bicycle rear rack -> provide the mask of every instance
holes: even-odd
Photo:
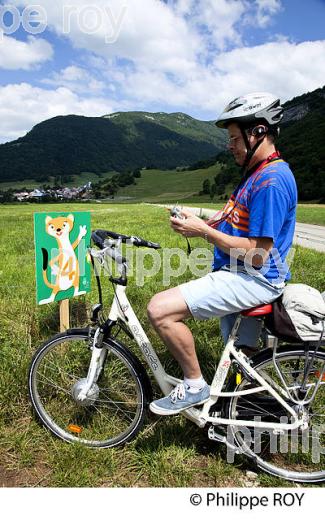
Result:
[[[321,343],[318,344],[313,352],[310,361],[309,359],[309,355],[311,351],[308,342],[305,346],[305,362],[303,372],[297,367],[297,373],[295,378],[296,384],[292,385],[289,387],[285,379],[285,375],[278,364],[277,357],[278,345],[276,341],[273,350],[273,363],[285,391],[293,403],[300,406],[304,406],[310,404],[313,400],[319,387],[322,382],[325,371],[325,361],[323,364],[322,370],[317,373],[318,380],[314,383],[307,383],[308,377],[312,371],[313,365],[317,351]],[[301,383],[298,382],[298,378],[303,373],[303,377]],[[313,387],[312,395],[309,398],[308,395]]]

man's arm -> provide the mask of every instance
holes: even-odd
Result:
[[[273,246],[273,239],[265,237],[241,237],[231,236],[210,227],[201,219],[195,216],[190,212],[186,210],[182,210],[182,215],[186,218],[181,220],[171,217],[171,225],[173,229],[184,236],[191,237],[201,237],[207,239],[210,243],[215,245],[227,254],[240,260],[244,260],[248,261],[255,267],[261,267],[266,261]]]
[[[266,262],[273,247],[273,241],[271,238],[263,237],[241,237],[231,236],[207,226],[208,228],[203,235],[208,241],[216,246],[228,255],[237,257],[240,260],[244,260],[244,256],[254,267],[261,267]],[[245,250],[244,255],[242,250]]]

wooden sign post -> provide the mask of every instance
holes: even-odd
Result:
[[[85,294],[90,291],[91,271],[90,264],[87,253],[91,234],[91,220],[89,212],[78,212],[72,213],[62,212],[51,212],[34,214],[34,233],[35,241],[37,304],[42,305],[54,302],[59,302],[60,328],[61,333],[70,327],[69,318],[69,299]]]
[[[69,299],[64,299],[59,302],[60,318],[60,332],[63,332],[70,328],[69,319]]]

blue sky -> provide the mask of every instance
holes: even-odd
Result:
[[[118,111],[135,110],[177,112],[182,111],[200,119],[214,119],[228,101],[237,96],[252,91],[272,91],[284,100],[325,85],[325,0],[135,0],[100,0],[93,2],[86,0],[39,0],[40,13],[45,19],[40,34],[30,34],[26,20],[33,4],[24,0],[1,1],[0,80],[0,142],[12,140],[23,135],[39,122],[54,116],[73,113],[90,116],[98,116]],[[13,22],[24,15],[25,24],[10,32]]]
[[[296,42],[323,40],[325,37],[325,0],[287,0],[281,2],[282,8],[273,18],[267,28],[258,29],[252,32],[253,42],[262,44],[269,39],[273,39],[275,34],[281,34]],[[251,38],[248,43],[252,43]]]

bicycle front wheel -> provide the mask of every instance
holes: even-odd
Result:
[[[303,406],[298,406],[287,397],[283,398],[305,421],[304,426],[293,430],[281,431],[281,424],[290,424],[291,419],[288,415],[288,411],[268,392],[264,390],[251,394],[232,397],[227,404],[229,419],[270,422],[278,424],[278,428],[271,430],[249,427],[231,426],[230,430],[234,440],[240,447],[242,452],[251,457],[260,468],[269,473],[288,480],[307,483],[325,481],[325,380],[323,375],[323,380],[320,384],[314,398],[310,404]],[[287,387],[292,389],[297,388],[302,384],[306,362],[306,355],[309,362],[313,354],[312,350],[307,355],[302,346],[289,346],[281,348],[275,357]],[[284,388],[283,382],[275,368],[271,352],[266,351],[256,357],[252,366],[258,372],[276,389]],[[319,350],[315,356],[313,365],[308,377],[307,385],[308,391],[307,397],[311,395],[322,372],[325,361],[325,353]],[[248,390],[256,387],[260,384],[243,375],[240,384],[236,384],[232,390]]]
[[[32,404],[40,420],[51,432],[64,441],[81,443],[89,446],[102,448],[118,446],[132,439],[140,430],[146,415],[149,396],[149,385],[147,376],[142,366],[135,356],[120,343],[115,340],[105,340],[102,347],[106,350],[105,361],[99,377],[88,393],[87,398],[82,404],[76,397],[86,379],[91,356],[87,332],[72,333],[70,332],[57,335],[41,346],[33,357],[29,373],[29,391]]]

